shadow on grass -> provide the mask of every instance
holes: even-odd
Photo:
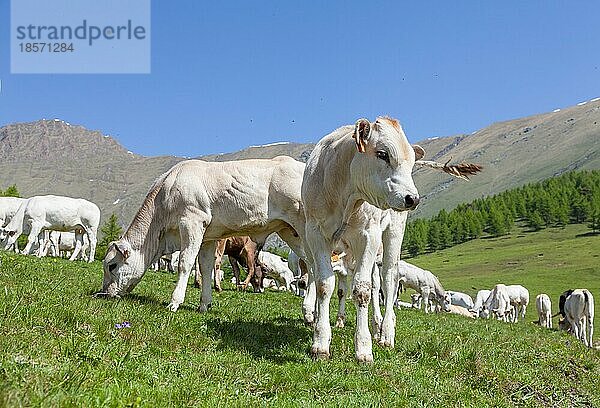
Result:
[[[166,308],[168,304],[168,302],[160,300],[154,297],[150,296],[133,293],[128,294],[123,297],[119,298],[111,298],[104,296],[95,296],[97,291],[90,291],[86,293],[92,297],[100,301],[109,302],[119,302],[134,303],[142,305],[148,305],[150,306]],[[184,310],[196,312],[197,309],[184,303],[185,304],[180,305],[178,310]]]
[[[583,233],[575,235],[576,238],[584,237],[599,236],[600,236],[600,232],[590,232],[592,231],[584,233]]]
[[[249,320],[238,319],[234,320],[224,320],[217,318],[213,318],[207,321],[208,328],[212,331],[219,342],[217,350],[242,350],[257,358],[264,359],[279,364],[304,361],[304,357],[300,356],[297,352],[307,353],[306,344],[310,344],[311,335],[309,330],[300,325],[299,320],[276,319],[266,322],[253,319]]]

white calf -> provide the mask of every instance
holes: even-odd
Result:
[[[275,280],[279,287],[283,287],[287,290],[291,290],[291,284],[294,279],[293,272],[289,269],[288,264],[284,259],[279,256],[266,251],[260,251],[258,255],[258,260],[265,276]]]
[[[513,320],[513,307],[511,304],[511,300],[506,285],[502,284],[497,284],[492,290],[488,298],[484,303],[483,308],[495,315],[497,319],[507,322]]]
[[[81,229],[85,230],[90,242],[90,252],[88,262],[93,262],[97,239],[97,231],[100,220],[100,210],[96,205],[86,200],[60,196],[48,195],[33,197],[22,203],[15,215],[4,229],[9,236],[7,246],[14,244],[20,235],[30,226],[28,242],[23,252],[28,254],[38,238],[39,233],[43,230],[70,231]],[[75,259],[75,251],[70,260]]]
[[[471,318],[474,318],[473,314],[466,308],[464,307],[452,304],[446,304],[444,311],[449,313],[463,316]]]
[[[559,327],[562,329],[570,329],[575,337],[583,342],[587,347],[593,347],[593,331],[594,309],[594,299],[591,293],[586,289],[575,289],[564,299],[564,310],[560,311],[564,313],[564,320],[559,321]]]
[[[436,310],[447,302],[446,292],[435,275],[429,271],[403,261],[399,261],[398,266],[400,281],[405,287],[411,288],[421,294],[422,298],[419,302],[419,309],[422,302],[425,313],[430,313],[432,304],[437,304]]]
[[[474,305],[473,299],[467,294],[461,292],[446,290],[446,302],[455,305],[460,306],[467,309],[473,309]]]
[[[539,294],[536,298],[536,305],[540,326],[548,328],[552,328],[551,300],[547,294]]]
[[[523,320],[526,313],[526,309],[529,302],[529,291],[524,287],[520,285],[507,285],[506,287],[509,298],[514,310],[513,315],[512,313],[513,322],[518,322],[519,315]]]
[[[471,310],[477,317],[489,317],[489,314],[486,314],[483,309],[483,306],[485,302],[488,298],[491,292],[490,290],[479,290],[476,296],[473,307]]]

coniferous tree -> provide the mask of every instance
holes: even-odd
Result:
[[[100,231],[102,234],[102,239],[98,243],[96,253],[96,259],[103,259],[106,253],[107,248],[110,242],[118,240],[121,236],[123,231],[121,227],[118,223],[118,217],[113,213],[100,229]]]
[[[5,192],[0,191],[0,196],[9,197],[20,197],[20,195],[16,185],[14,184],[10,186],[4,191]]]

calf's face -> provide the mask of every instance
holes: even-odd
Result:
[[[425,151],[419,146],[411,146],[408,141],[400,125],[395,119],[385,118],[379,118],[372,123],[365,119],[359,119],[355,125],[354,138],[358,152],[354,157],[351,164],[351,177],[354,185],[367,202],[382,209],[392,209],[400,211],[415,209],[420,199],[412,178],[412,172],[415,161],[423,157]]]
[[[102,292],[110,297],[117,297],[122,296],[130,292],[140,281],[144,273],[143,262],[139,251],[133,251],[130,244],[126,241],[120,240],[110,244],[103,261],[103,268],[104,272],[103,279],[103,287]]]

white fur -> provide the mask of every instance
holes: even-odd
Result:
[[[100,210],[96,205],[86,200],[61,196],[47,195],[32,197],[23,203],[4,230],[10,235],[7,241],[7,247],[15,243],[19,236],[29,228],[28,242],[22,253],[28,254],[36,241],[40,232],[47,229],[58,231],[73,231],[82,228],[88,236],[90,243],[90,252],[88,262],[93,262],[97,239],[97,231],[100,220]],[[74,251],[70,259],[75,259],[78,254]],[[41,256],[43,247],[39,249],[37,256]]]
[[[575,337],[583,342],[587,347],[593,347],[593,332],[594,310],[594,299],[591,293],[586,289],[575,289],[566,299],[564,304],[565,320]]]
[[[546,294],[539,294],[536,298],[536,307],[539,319],[539,322],[542,327],[552,328],[551,298]]]
[[[385,234],[381,227],[382,210],[391,209],[403,211],[413,208],[418,199],[418,194],[411,175],[415,160],[415,154],[398,123],[383,117],[372,123],[361,119],[353,126],[344,126],[324,137],[315,147],[308,160],[302,185],[302,197],[306,218],[306,243],[307,255],[314,274],[317,303],[313,340],[311,352],[315,357],[330,357],[331,329],[329,318],[329,305],[335,284],[335,278],[330,259],[331,253],[340,243],[352,253],[356,262],[352,293],[357,309],[357,317],[355,337],[355,357],[360,362],[369,362],[373,360],[371,336],[368,325],[368,308],[371,301],[372,277],[377,253],[383,238],[384,250],[383,270],[384,292],[388,293],[392,287],[394,295],[398,283],[395,266],[399,260],[401,241],[404,228],[389,228]],[[379,336],[380,345],[393,346],[394,339],[395,319],[393,304],[395,296],[386,297],[386,315],[383,319]],[[389,164],[376,155],[383,151],[389,156]]]
[[[233,235],[242,236],[247,235],[261,247],[270,233],[277,232],[301,258],[304,253],[301,237],[304,233],[304,217],[300,197],[300,189],[304,164],[284,155],[271,159],[256,159],[225,162],[207,162],[199,160],[189,160],[178,163],[155,181],[136,216],[121,239],[109,246],[104,262],[103,292],[113,297],[127,294],[140,281],[149,265],[164,253],[180,249],[181,253],[178,267],[179,277],[169,305],[169,310],[176,311],[184,300],[188,278],[198,256],[202,279],[202,293],[199,311],[206,311],[212,303],[212,281],[211,277],[215,262],[216,241]]]

